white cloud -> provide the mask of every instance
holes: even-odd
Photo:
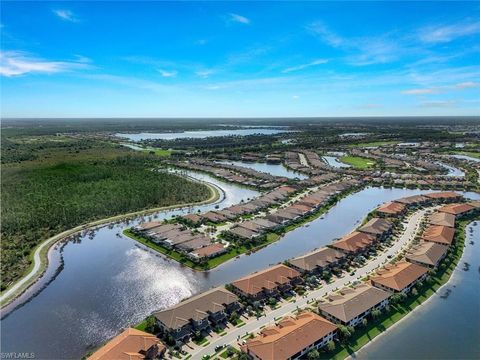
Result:
[[[314,66],[327,63],[329,61],[326,59],[318,59],[311,62],[295,66],[290,67],[283,70],[282,69],[282,73],[287,73],[301,70]]]
[[[229,16],[229,21],[239,23],[248,25],[249,23],[250,25],[250,19],[249,19],[245,17],[234,13],[230,13]]]
[[[207,78],[214,73],[214,70],[208,69],[206,70],[200,70],[195,72],[195,74],[199,77],[203,78]]]
[[[452,41],[458,38],[473,35],[480,33],[480,22],[470,22],[459,23],[447,25],[443,25],[431,26],[424,28],[420,30],[418,36],[421,41],[427,43],[444,43]]]
[[[169,78],[176,77],[178,73],[176,70],[169,71],[161,69],[158,69],[158,71],[161,75],[163,77]]]
[[[448,92],[453,90],[454,91],[469,89],[480,87],[480,83],[471,81],[467,81],[465,82],[448,85],[434,87],[426,88],[419,88],[406,90],[402,91],[403,94],[412,95],[420,95],[435,94]]]
[[[403,94],[412,95],[418,95],[435,94],[440,92],[440,89],[438,88],[419,88],[417,89],[411,89],[403,91],[402,92]]]
[[[307,29],[320,38],[324,42],[331,46],[335,47],[339,47],[345,44],[346,40],[340,36],[329,29],[324,23],[320,22],[315,22],[306,27]]]
[[[454,85],[456,89],[467,89],[480,87],[480,83],[471,81],[466,81],[468,82],[457,83],[459,84]]]
[[[64,9],[55,9],[57,10],[53,10],[53,13],[60,18],[65,21],[75,22],[79,22],[79,20],[72,11]]]
[[[428,101],[422,102],[420,103],[420,107],[429,108],[444,108],[455,107],[457,103],[456,101],[450,100],[436,100],[434,101]]]
[[[90,67],[89,63],[89,59],[80,56],[77,61],[51,61],[30,56],[29,54],[18,51],[0,51],[0,75],[7,77],[17,76],[32,73],[41,73],[50,74],[70,71],[78,69],[84,69]]]

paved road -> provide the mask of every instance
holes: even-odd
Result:
[[[327,285],[322,288],[311,292],[303,298],[298,299],[295,303],[285,303],[279,308],[268,313],[264,316],[257,320],[253,319],[248,322],[242,328],[234,328],[225,335],[221,337],[209,340],[210,344],[208,346],[191,351],[192,358],[199,359],[206,355],[210,355],[214,353],[217,346],[230,344],[236,342],[239,336],[244,336],[247,332],[251,333],[263,326],[273,325],[276,318],[284,316],[299,308],[305,307],[309,301],[316,300],[337,289],[342,288],[355,280],[359,280],[382,265],[389,260],[388,256],[393,256],[402,250],[415,236],[419,230],[420,223],[425,214],[428,209],[424,209],[416,212],[408,219],[404,232],[396,242],[387,250],[361,268],[357,269],[355,275],[347,275]]]

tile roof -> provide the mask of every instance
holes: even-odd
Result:
[[[451,244],[453,240],[455,232],[455,229],[450,227],[438,225],[429,225],[422,235],[423,240],[435,242],[447,245]]]
[[[393,223],[389,220],[381,218],[373,218],[370,220],[364,225],[358,229],[359,231],[371,234],[377,235],[381,235],[391,229],[393,225]]]
[[[397,291],[401,291],[417,280],[422,276],[427,273],[428,269],[422,266],[403,261],[392,265],[387,265],[381,270],[377,271],[377,276],[371,277],[372,284],[379,284]]]
[[[428,198],[422,195],[415,195],[407,197],[406,197],[395,200],[395,202],[401,203],[407,205],[411,205],[419,203],[422,203],[428,200]]]
[[[333,242],[331,246],[338,249],[349,252],[356,252],[363,249],[367,248],[372,245],[375,240],[375,236],[361,232],[356,231],[347,235],[341,239]]]
[[[225,248],[223,244],[219,243],[213,243],[213,244],[197,249],[191,252],[192,255],[197,257],[200,258],[206,257],[221,253],[221,252],[225,251]]]
[[[448,249],[448,247],[437,243],[431,242],[421,242],[420,244],[411,249],[411,250],[406,256],[407,261],[414,261],[422,263],[431,266],[435,266],[442,257],[444,256]]]
[[[458,203],[460,204],[452,204],[446,205],[440,208],[438,211],[443,212],[449,213],[455,215],[459,215],[464,213],[470,211],[476,207],[473,206],[468,204],[462,203]]]
[[[380,206],[377,210],[377,212],[393,215],[401,213],[405,209],[405,205],[401,203],[394,202],[390,202]]]
[[[300,276],[299,272],[283,264],[280,264],[247,276],[233,282],[232,285],[234,286],[246,294],[254,295],[259,293],[264,289],[275,289],[280,284],[284,284],[288,283],[293,279]]]
[[[331,333],[337,330],[337,326],[325,319],[311,312],[306,312],[299,314],[296,318],[290,317],[286,317],[280,321],[277,326],[264,328],[259,335],[254,338],[247,341],[243,348],[254,354],[258,358],[262,360],[285,360],[290,358],[302,350]]]
[[[165,347],[156,336],[133,328],[128,328],[105,344],[105,345],[93,353],[87,360],[125,360],[144,359],[146,356],[140,353],[148,350],[153,346],[158,346],[158,354],[164,351]]]
[[[318,267],[324,267],[341,259],[345,257],[344,253],[335,249],[325,247],[320,249],[299,257],[293,259],[289,261],[292,265],[303,270],[308,271],[313,270]]]
[[[154,312],[153,315],[169,329],[178,329],[186,325],[192,320],[196,320],[196,321],[208,318],[209,312],[213,313],[224,310],[224,304],[227,305],[238,301],[238,297],[236,295],[221,287],[218,287],[185,300],[170,308],[165,310]]]
[[[428,193],[423,196],[425,196],[429,198],[436,199],[452,199],[461,198],[462,196],[461,194],[454,192],[451,191],[447,192],[440,192]]]
[[[429,224],[436,225],[440,225],[444,226],[453,227],[455,226],[455,215],[449,213],[443,212],[436,212],[429,216],[428,220]]]
[[[340,295],[330,295],[330,301],[319,305],[319,309],[346,323],[347,323],[354,318],[382,302],[390,297],[390,293],[367,284],[362,284],[353,288],[347,288],[340,291]]]

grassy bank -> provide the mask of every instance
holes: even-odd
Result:
[[[446,265],[443,269],[441,265],[435,274],[431,276],[432,280],[429,284],[426,280],[422,287],[417,287],[418,292],[416,296],[412,294],[402,303],[390,305],[390,312],[382,314],[376,321],[370,320],[366,327],[359,327],[352,335],[347,344],[337,344],[336,349],[332,352],[323,352],[320,358],[327,359],[344,359],[361,349],[364,346],[406,316],[418,306],[425,302],[429,298],[443,285],[448,282],[463,253],[466,227],[474,218],[458,221],[455,236],[455,245],[453,245],[453,250],[441,263]],[[476,220],[480,219],[477,214]]]

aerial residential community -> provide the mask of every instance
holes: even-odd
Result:
[[[0,355],[1,359],[169,360],[480,359],[480,128],[479,5],[471,2],[201,2],[89,2],[1,1],[0,89],[1,111],[1,212]]]

